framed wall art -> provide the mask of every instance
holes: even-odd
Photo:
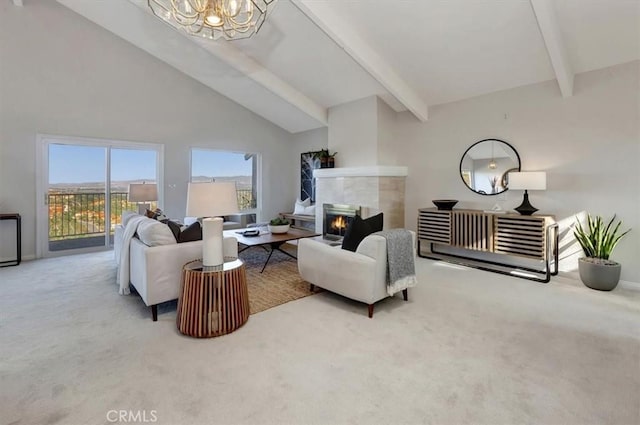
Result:
[[[313,170],[321,168],[320,156],[323,151],[312,151],[312,152],[301,153],[301,166],[300,199],[303,200],[309,198],[313,204],[315,200],[316,183],[313,175]]]

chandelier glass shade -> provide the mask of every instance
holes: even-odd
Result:
[[[182,29],[191,35],[204,37],[215,40],[222,38],[229,40],[248,38],[259,31],[266,18],[268,7],[276,0],[147,0],[150,8],[155,15],[175,28]]]

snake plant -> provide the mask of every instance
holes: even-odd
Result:
[[[605,227],[603,218],[600,216],[592,217],[589,213],[587,222],[588,226],[586,231],[582,226],[578,220],[574,231],[574,235],[580,244],[586,256],[591,258],[608,259],[611,253],[621,238],[627,234],[631,229],[627,230],[623,233],[619,233],[620,226],[622,225],[622,221],[618,221],[614,226],[615,214]]]

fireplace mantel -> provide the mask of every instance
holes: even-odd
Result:
[[[364,167],[352,167],[332,168],[316,169],[313,174],[315,178],[326,178],[349,177],[406,177],[408,174],[408,167],[402,166],[368,166]]]
[[[403,166],[379,166],[372,166],[317,169],[313,171],[316,182],[316,204],[337,204],[360,205],[362,217],[367,218],[380,212],[384,213],[384,228],[404,228],[405,179],[408,174],[408,168]],[[316,232],[320,234],[323,230],[323,220],[321,208],[316,208]]]

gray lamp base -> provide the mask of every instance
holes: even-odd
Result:
[[[138,213],[141,215],[145,215],[147,210],[150,209],[151,205],[148,203],[141,203],[143,204],[138,204]]]

